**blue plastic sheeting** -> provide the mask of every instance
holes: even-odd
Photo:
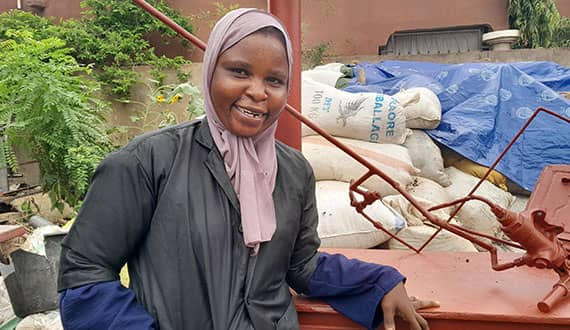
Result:
[[[466,63],[453,65],[422,62],[396,61],[384,61],[377,63],[361,63],[354,68],[355,74],[360,70],[364,70],[367,84],[361,84],[354,79],[345,90],[351,92],[374,92],[392,95],[403,89],[415,87],[426,87],[438,94],[442,107],[442,122],[436,129],[425,131],[435,140],[481,165],[490,166],[538,107],[543,107],[570,118],[570,102],[557,92],[570,91],[570,69],[550,62],[490,63]],[[570,124],[546,113],[540,113],[498,165],[496,169],[527,190],[532,190],[544,166],[551,164],[570,164]]]

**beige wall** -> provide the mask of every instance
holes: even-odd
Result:
[[[557,8],[562,16],[569,17],[570,17],[570,0],[558,0],[556,1],[557,5]]]
[[[305,44],[310,46],[325,41],[333,41],[333,51],[340,55],[367,54],[376,54],[379,45],[385,44],[390,34],[395,31],[403,30],[481,24],[490,24],[495,30],[508,28],[508,20],[506,14],[506,0],[451,1],[445,0],[396,0],[368,1],[369,5],[354,5],[362,1],[329,1],[321,0],[322,3],[331,2],[330,10],[326,12],[307,4],[313,1],[303,1],[303,20],[306,26]]]
[[[508,27],[508,20],[506,14],[506,0],[455,1],[451,0],[375,0],[361,1],[347,0],[304,0],[302,4],[303,47],[313,47],[325,42],[331,43],[331,52],[337,55],[376,54],[379,45],[385,44],[389,35],[398,30],[481,24],[489,24],[495,29],[504,29]],[[198,0],[192,1],[174,0],[172,5],[191,18],[208,10],[215,12],[211,0]],[[206,19],[194,22],[196,33],[200,38],[206,40],[211,25],[215,18],[213,14]],[[266,9],[267,0],[247,0],[229,1],[225,0],[225,4],[239,3],[241,7],[254,7]],[[199,52],[191,57],[196,61],[202,60]],[[179,51],[172,48],[170,53]]]

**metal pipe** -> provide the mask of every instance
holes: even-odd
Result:
[[[196,37],[161,12],[143,0],[132,0],[138,5],[152,15],[161,21],[183,37],[187,39],[202,50],[205,51],[206,45],[203,41]]]

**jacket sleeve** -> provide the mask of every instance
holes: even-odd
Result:
[[[332,307],[352,320],[364,326],[368,329],[376,329],[383,319],[382,311],[379,305],[385,294],[392,290],[396,285],[406,279],[394,267],[368,263],[355,259],[347,259],[344,255],[320,253],[315,271],[312,276],[307,290],[305,294],[312,297],[319,298],[331,305]]]
[[[90,188],[79,213],[70,231],[62,245],[58,283],[59,291],[92,283],[114,281],[119,279],[119,272],[147,233],[154,206],[153,188],[149,176],[134,153],[133,149],[121,149],[107,157],[96,170]]]
[[[150,330],[156,328],[153,318],[147,313],[141,305],[137,303],[133,291],[122,286],[119,281],[112,281],[85,285],[77,288],[64,290],[60,295],[60,311],[62,323],[64,329],[110,329],[133,330]]]
[[[318,254],[317,250],[320,245],[320,241],[317,230],[318,221],[318,217],[315,194],[315,179],[313,171],[309,164],[305,160],[305,180],[301,181],[305,183],[304,202],[299,229],[286,279],[289,286],[299,293],[303,293],[307,288],[310,279],[317,265]]]

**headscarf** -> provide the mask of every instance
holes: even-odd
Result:
[[[252,248],[254,256],[258,252],[260,243],[270,241],[276,229],[276,219],[274,201],[272,195],[275,185],[277,170],[277,161],[275,147],[275,133],[277,126],[277,121],[261,133],[253,137],[247,137],[235,136],[223,126],[216,113],[210,95],[211,81],[218,58],[225,51],[252,33],[264,27],[273,26],[283,33],[286,44],[286,48],[289,67],[289,77],[291,77],[292,63],[292,49],[288,34],[278,19],[266,12],[250,8],[244,8],[231,11],[219,20],[211,32],[204,58],[203,69],[203,89],[205,108],[208,124],[215,144],[223,157],[225,167],[240,203],[241,222],[245,245]]]

